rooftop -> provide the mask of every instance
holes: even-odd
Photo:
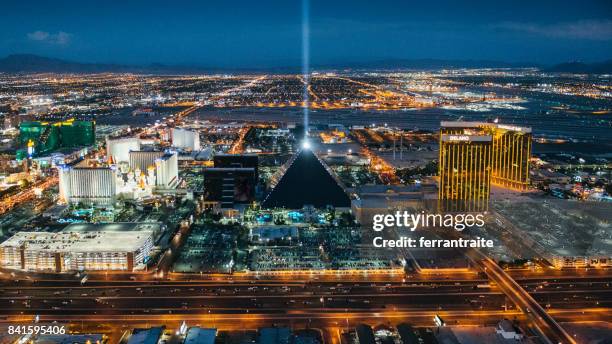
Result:
[[[487,127],[500,129],[504,130],[520,132],[527,133],[531,133],[532,129],[529,127],[522,127],[513,125],[493,123],[486,122],[470,121],[442,121],[439,127],[446,128],[470,128]]]
[[[289,339],[291,335],[291,331],[289,328],[283,327],[278,328],[274,327],[270,327],[266,328],[261,328],[259,331],[259,344],[289,344]]]
[[[39,336],[33,343],[38,344],[62,344],[85,343],[101,343],[103,339],[103,335],[99,334],[65,334],[63,335],[43,335]]]
[[[216,336],[217,330],[214,328],[209,328],[191,327],[188,331],[185,339],[184,344],[214,344]]]
[[[79,232],[83,233],[95,231],[114,232],[146,231],[159,231],[161,228],[161,223],[157,222],[117,222],[113,223],[73,223],[67,226],[63,230],[63,232]]]
[[[511,199],[492,202],[492,208],[512,223],[515,231],[534,242],[548,254],[560,257],[610,257],[612,250],[611,226],[609,214],[612,210],[612,204],[604,202],[572,202],[565,200],[535,198],[527,201],[523,198],[517,201]]]
[[[164,327],[155,327],[147,329],[135,329],[132,335],[128,340],[127,344],[156,344],[163,333]]]
[[[132,252],[138,250],[153,235],[153,231],[149,230],[145,231],[119,232],[89,232],[85,233],[71,232],[61,232],[57,233],[41,232],[19,232],[0,244],[0,247],[20,247],[24,244],[26,249],[30,250],[56,252]]]

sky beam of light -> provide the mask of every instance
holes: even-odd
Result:
[[[304,140],[307,140],[309,123],[309,93],[308,89],[310,84],[310,25],[309,21],[310,13],[310,0],[302,0],[302,73],[304,81],[303,90],[303,103],[304,101],[303,109],[304,131]]]

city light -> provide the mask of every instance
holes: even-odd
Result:
[[[236,1],[229,6],[217,2],[151,3],[144,7],[84,3],[34,3],[32,12],[10,3],[3,7],[4,56],[0,56],[0,340],[9,343],[197,343],[322,344],[539,342],[571,344],[602,340],[612,334],[612,243],[610,233],[612,218],[612,62],[595,60],[612,52],[605,30],[596,30],[608,13],[589,1],[555,6],[408,2],[346,4]],[[490,22],[513,23],[518,14],[529,13],[529,30]],[[111,29],[101,30],[100,13],[114,15]],[[63,13],[93,25],[67,25]],[[450,25],[439,25],[437,18],[451,18]],[[53,27],[32,25],[54,22]]]

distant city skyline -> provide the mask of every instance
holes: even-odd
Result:
[[[61,1],[48,2],[44,1],[27,2],[9,1],[3,4],[3,19],[0,23],[0,56],[29,53],[81,62],[131,64],[139,65],[155,63],[217,67],[284,67],[298,65],[301,60],[301,1],[235,1],[230,3],[139,1],[124,3]],[[359,63],[390,59],[413,59],[488,60],[550,64],[578,60],[592,63],[612,58],[612,3],[605,1],[586,1],[579,4],[569,1],[543,1],[536,3],[517,1],[493,4],[489,1],[473,1],[468,4],[451,1],[420,2],[414,3],[398,1],[341,1],[327,2],[312,0],[310,6],[310,27],[311,65]]]

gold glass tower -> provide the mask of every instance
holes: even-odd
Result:
[[[491,183],[505,187],[522,190],[527,189],[529,182],[529,160],[531,152],[531,129],[483,122],[442,122],[440,132],[439,175],[440,179],[439,198],[442,208],[447,211],[482,211],[487,209]]]
[[[486,210],[490,192],[491,168],[491,137],[487,135],[474,135],[460,133],[456,134],[440,134],[440,148],[439,171],[440,180],[439,195],[442,208],[446,211],[481,211]]]
[[[532,139],[531,128],[518,127],[502,125],[496,125],[489,128],[493,139],[492,176],[491,183],[508,188],[520,190],[526,190],[529,185],[529,161],[531,154]]]

